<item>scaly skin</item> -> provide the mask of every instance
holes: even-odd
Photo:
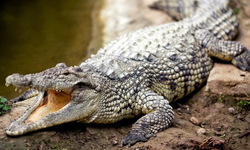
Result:
[[[58,64],[54,67],[39,73],[26,75],[14,74],[6,78],[6,83],[22,88],[28,86],[33,89],[37,89],[39,93],[33,105],[21,116],[14,121],[10,123],[6,131],[8,135],[14,136],[44,128],[72,121],[80,121],[86,123],[113,123],[126,118],[132,118],[136,116],[142,116],[132,127],[128,134],[121,141],[121,145],[131,145],[139,141],[146,141],[157,133],[169,127],[174,119],[174,114],[169,103],[186,96],[202,85],[206,81],[213,64],[211,57],[215,57],[225,61],[231,62],[240,69],[249,71],[250,67],[249,50],[239,43],[225,40],[230,40],[237,34],[238,23],[230,8],[228,8],[226,0],[201,0],[196,4],[199,5],[195,13],[187,13],[190,17],[178,22],[147,28],[132,32],[118,38],[101,49],[94,55],[79,66],[69,67],[62,63]],[[29,97],[35,93],[31,90],[26,92],[21,98],[14,99],[15,102]],[[172,10],[170,14],[176,14]],[[168,4],[168,0],[163,1]],[[189,1],[193,4],[194,0]]]

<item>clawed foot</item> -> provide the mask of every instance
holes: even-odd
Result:
[[[156,135],[151,133],[149,134],[147,134],[146,131],[143,131],[133,130],[129,132],[126,136],[122,138],[121,143],[121,147],[126,146],[124,145],[128,145],[130,146],[138,142],[145,142],[151,137]]]
[[[246,48],[244,48],[244,52],[238,56],[235,57],[232,61],[233,64],[240,69],[244,71],[249,71],[250,73],[250,51]]]

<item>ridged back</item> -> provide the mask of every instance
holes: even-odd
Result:
[[[199,6],[195,14],[190,17],[186,18],[182,21],[164,24],[159,26],[149,27],[129,33],[120,37],[106,45],[105,47],[99,50],[97,54],[93,56],[80,65],[81,68],[91,68],[103,75],[111,79],[120,80],[126,79],[127,76],[138,69],[140,67],[147,63],[152,63],[161,59],[164,54],[169,52],[164,48],[167,45],[171,45],[178,38],[182,39],[181,37],[188,35],[193,35],[196,30],[201,29],[207,29],[219,38],[227,40],[233,39],[237,32],[238,24],[237,20],[232,11],[227,5],[227,0],[199,0]]]

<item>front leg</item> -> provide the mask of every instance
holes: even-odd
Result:
[[[121,146],[123,146],[128,144],[130,146],[136,143],[136,142],[143,141],[143,142],[147,141],[150,137],[154,136],[157,132],[161,131],[167,128],[171,125],[174,118],[174,114],[171,106],[170,106],[168,101],[161,96],[160,96],[155,93],[151,92],[152,93],[146,93],[146,98],[143,100],[142,113],[147,115],[142,117],[134,123],[131,129],[127,135],[121,140]]]

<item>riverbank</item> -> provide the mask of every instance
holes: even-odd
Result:
[[[132,124],[137,120],[126,120],[113,124],[105,125],[85,124],[73,122],[38,131],[14,138],[8,137],[4,134],[4,129],[8,124],[9,120],[19,116],[28,105],[32,103],[32,100],[15,104],[12,108],[11,112],[1,117],[2,123],[0,123],[0,145],[7,149],[15,148],[26,149],[115,149],[134,149],[138,150],[151,149],[157,150],[166,149],[193,149],[200,145],[205,145],[209,143],[218,146],[222,149],[250,149],[249,140],[250,142],[250,136],[247,134],[250,129],[250,114],[249,110],[239,109],[237,97],[229,96],[222,93],[207,92],[205,86],[199,90],[199,91],[185,99],[174,104],[175,120],[173,126],[166,130],[158,133],[156,137],[152,137],[147,143],[140,142],[131,147],[120,147],[120,141],[122,137],[126,135]],[[93,37],[102,38],[97,40],[106,43],[116,38],[116,37],[137,29],[173,21],[167,14],[156,10],[150,9],[149,6],[153,1],[147,0],[106,0],[100,12],[100,18],[96,17],[96,19],[101,21],[101,25],[96,25],[96,33]],[[236,40],[241,42],[249,47],[250,34],[246,31],[250,31],[250,16],[245,15],[245,10],[248,5],[244,4],[242,0],[239,8],[242,8],[238,15],[240,22],[240,33]],[[240,76],[241,81],[248,83],[247,78],[249,73],[242,74],[242,71],[235,76]],[[228,73],[233,72],[236,68],[232,67]],[[244,100],[250,99],[246,95]],[[101,28],[102,36],[99,35]],[[91,45],[95,45],[94,41]]]

